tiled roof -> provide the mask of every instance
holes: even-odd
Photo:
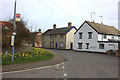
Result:
[[[89,24],[87,25],[89,25],[96,31],[100,34],[104,34],[115,35],[119,35],[120,37],[120,31],[113,26],[110,26],[98,23],[86,21],[82,24],[86,23],[85,22]],[[81,27],[82,27],[82,26],[81,25]]]
[[[70,27],[66,27],[53,29],[48,29],[45,33],[44,31],[43,35],[46,34],[50,35],[51,33],[51,35],[58,34],[65,34],[71,30],[73,28],[77,29],[74,27],[76,26],[72,26]]]

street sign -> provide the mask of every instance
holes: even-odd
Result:
[[[12,35],[11,40],[11,46],[14,46],[14,41],[15,35]]]
[[[16,14],[16,21],[20,21],[20,14]]]

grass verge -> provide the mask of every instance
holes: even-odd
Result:
[[[12,57],[12,55],[8,53],[9,54],[1,53],[2,57],[2,65],[18,64],[23,63],[36,62],[46,60],[53,58],[54,55],[50,52],[45,50],[46,49],[37,48],[33,48],[30,50],[25,52],[19,53],[15,53],[14,58],[14,62],[11,61]]]

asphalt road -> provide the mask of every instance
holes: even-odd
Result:
[[[53,52],[61,55],[67,58],[68,61],[65,62],[57,67],[58,66],[54,66],[47,68],[42,69],[38,69],[27,71],[19,72],[3,74],[2,77],[5,78],[64,78],[62,77],[71,78],[118,78],[118,59],[117,57],[104,54],[94,53],[80,52],[76,52],[69,50],[63,50],[47,49]]]

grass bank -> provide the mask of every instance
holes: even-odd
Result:
[[[14,58],[14,62],[11,61],[12,57],[12,54],[8,53],[9,54],[1,53],[2,57],[2,65],[18,64],[23,63],[35,62],[40,61],[47,60],[53,58],[54,55],[50,52],[45,50],[46,49],[37,48],[33,48],[30,50],[25,52],[19,53],[15,53]]]

